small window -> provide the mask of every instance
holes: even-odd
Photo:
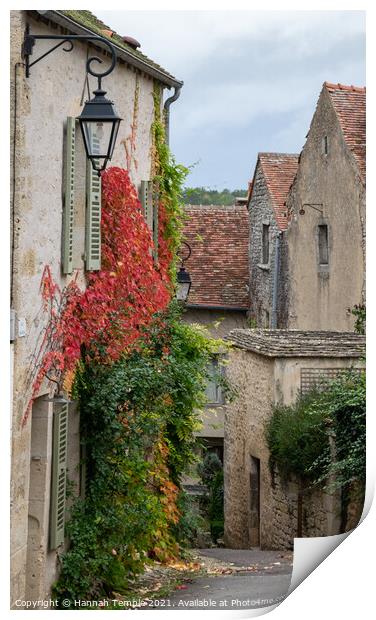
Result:
[[[328,136],[324,136],[322,140],[322,152],[324,155],[328,155],[329,149],[329,143]]]
[[[329,256],[328,245],[328,226],[325,224],[318,226],[318,234],[319,256],[319,265],[327,265],[329,261],[328,260]]]
[[[267,224],[263,224],[262,231],[262,263],[265,265],[269,263],[269,225]]]
[[[221,371],[219,365],[219,361],[218,356],[214,356],[210,361],[208,365],[207,371],[208,373],[206,391],[206,396],[209,404],[223,404],[223,398],[222,391],[220,383],[220,375]]]
[[[270,315],[268,310],[264,310],[264,327],[265,329],[269,329],[270,325]]]

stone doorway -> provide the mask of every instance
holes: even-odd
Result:
[[[260,459],[257,458],[251,455],[250,460],[249,492],[250,494],[249,517],[249,541],[250,547],[260,547]]]

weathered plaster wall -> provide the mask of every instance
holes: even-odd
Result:
[[[233,329],[238,328],[244,328],[248,326],[246,315],[246,311],[217,310],[199,309],[188,308],[183,315],[183,321],[190,323],[196,323],[204,326],[212,337],[217,338],[222,338]],[[218,405],[208,405],[205,409],[202,416],[203,427],[196,435],[206,437],[223,437],[224,433],[224,416],[226,407]]]
[[[62,199],[62,180],[64,126],[67,116],[77,116],[82,109],[81,98],[84,87],[87,45],[77,42],[72,53],[57,50],[32,68],[30,77],[26,80],[22,64],[17,64],[15,80],[15,63],[22,63],[21,48],[26,21],[25,11],[11,11],[11,137],[14,131],[15,84],[17,83],[17,99],[15,143],[15,164],[13,283],[12,305],[18,316],[26,319],[27,332],[25,337],[17,338],[13,346],[14,354],[11,493],[12,505],[11,561],[12,601],[25,597],[25,575],[28,523],[31,416],[23,429],[20,422],[30,395],[31,385],[26,376],[43,326],[43,319],[41,311],[40,282],[44,266],[50,264],[53,277],[61,288],[71,279],[61,274]],[[130,67],[119,61],[114,72],[102,81],[109,95],[115,102],[122,119],[112,165],[127,167],[126,146],[131,154],[130,169],[132,179],[137,186],[141,179],[149,179],[151,171],[151,140],[150,129],[153,118],[153,80],[143,74],[138,74]],[[85,286],[84,264],[82,258],[84,240],[83,217],[85,201],[84,196],[84,173],[86,164],[80,134],[77,130],[78,149],[76,158],[77,170],[75,217],[75,242],[74,265],[79,271],[78,284]],[[59,28],[53,29],[28,17],[31,32],[37,34],[60,33]],[[34,50],[35,58],[51,47],[51,41],[38,41]],[[90,90],[96,86],[96,80],[90,76]],[[43,384],[40,395],[48,393],[48,386]],[[46,585],[55,577],[52,567]],[[11,148],[11,161],[13,164],[13,142]]]
[[[314,369],[319,368],[325,371],[325,369],[340,369],[352,367],[357,368],[364,367],[364,362],[356,358],[327,358],[323,357],[319,358],[276,358],[274,366],[274,381],[273,398],[275,403],[283,403],[287,405],[293,404],[298,396],[301,385],[301,369]]]
[[[283,481],[276,471],[272,476],[269,466],[269,453],[265,436],[265,425],[272,413],[273,403],[290,404],[296,400],[300,386],[300,368],[342,368],[350,366],[363,366],[359,360],[332,358],[291,358],[275,359],[232,347],[227,371],[230,381],[237,391],[237,397],[226,407],[224,440],[225,522],[225,540],[227,545],[234,548],[251,547],[250,531],[251,527],[251,494],[250,489],[251,455],[260,460],[260,544],[262,548],[281,549],[291,549],[298,530],[298,484],[296,480]],[[325,536],[339,533],[341,524],[341,504],[338,496],[317,491],[304,494],[302,504],[302,536]]]
[[[353,331],[354,318],[347,310],[365,299],[365,190],[359,176],[355,160],[346,147],[337,117],[331,104],[329,94],[323,89],[305,146],[302,151],[298,172],[287,201],[287,206],[293,213],[293,220],[286,234],[288,245],[288,267],[290,290],[288,327],[301,329]],[[317,228],[319,224],[327,224],[329,228],[329,263],[328,267],[319,266]],[[323,215],[312,207],[304,207],[305,215],[298,214],[303,203],[323,203]],[[325,135],[329,141],[329,153],[325,156],[321,145]]]
[[[257,327],[269,328],[272,315],[272,303],[273,277],[275,262],[275,243],[279,230],[275,217],[265,179],[261,166],[258,162],[253,187],[251,200],[249,206],[250,230],[250,286],[251,316],[255,320]],[[263,224],[269,224],[269,263],[264,266],[262,258],[262,234]]]
[[[220,310],[213,309],[187,308],[182,317],[185,322],[192,323],[197,323],[207,328],[212,337],[217,338],[222,338],[233,329],[238,328],[245,328],[249,326],[246,314],[246,310],[242,311]]]

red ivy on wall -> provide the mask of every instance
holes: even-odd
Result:
[[[171,284],[168,271],[172,256],[167,239],[164,234],[167,218],[162,204],[159,209],[159,263],[155,264],[152,254],[153,245],[151,234],[143,216],[136,190],[126,170],[112,166],[102,176],[102,218],[101,225],[102,247],[102,270],[88,274],[87,289],[80,291],[75,279],[62,290],[54,283],[48,265],[44,270],[41,286],[44,303],[49,316],[42,343],[36,355],[31,399],[23,418],[23,425],[26,421],[33,401],[37,395],[45,377],[53,380],[72,373],[81,355],[82,345],[94,357],[109,362],[117,360],[121,354],[130,350],[141,336],[142,329],[150,323],[154,314],[167,306],[171,296]]]

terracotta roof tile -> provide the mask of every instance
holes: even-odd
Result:
[[[365,180],[366,170],[366,88],[325,82],[324,86],[330,94],[333,105],[338,117],[346,143],[353,154],[358,165],[362,179]]]
[[[188,304],[207,306],[216,306],[248,309],[249,303],[248,284],[249,280],[248,259],[248,246],[249,224],[247,207],[243,206],[187,206],[185,210],[187,217],[182,238],[188,242],[192,250],[191,257],[184,263],[191,276],[192,284]]]
[[[285,203],[288,193],[297,171],[299,158],[299,154],[265,153],[259,153],[258,158],[262,169],[272,202],[277,224],[281,230],[286,230],[288,225],[287,209]]]

